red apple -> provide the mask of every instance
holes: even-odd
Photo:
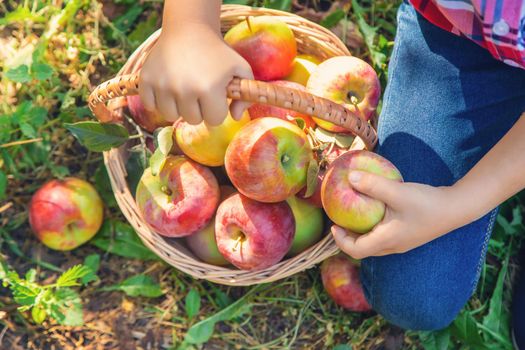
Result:
[[[293,65],[293,61],[297,53],[296,43],[294,35],[292,31],[287,24],[273,16],[260,16],[256,17],[248,17],[243,21],[231,28],[224,36],[224,40],[248,62],[252,68],[255,79],[266,81],[280,79],[291,73]]]
[[[350,110],[365,121],[368,121],[375,112],[379,99],[381,91],[380,83],[376,73],[372,67],[364,61],[356,57],[350,56],[337,56],[329,59],[321,63],[312,73],[307,84],[307,88],[311,93],[345,105]],[[324,129],[334,132],[350,132],[348,130],[326,121],[314,117],[315,123]]]
[[[258,270],[266,268],[275,264],[283,258],[291,246],[295,229],[295,222],[292,211],[286,202],[272,203],[261,203],[248,198],[240,194],[233,194],[219,205],[216,216],[215,232],[218,249],[223,256],[236,267],[246,270]]]
[[[130,96],[127,96],[127,100],[128,108],[133,119],[138,125],[149,132],[153,132],[158,128],[172,125],[173,123],[166,120],[159,114],[153,111],[147,111],[144,106],[141,100],[139,95],[134,95]]]
[[[253,104],[248,110],[251,120],[256,119],[264,117],[274,117],[288,121],[292,123],[297,124],[295,120],[298,119],[302,119],[304,122],[304,128],[311,128],[315,127],[315,123],[311,117],[307,115],[296,112],[292,110],[282,108],[271,105],[265,104]],[[281,80],[269,82],[272,84],[302,91],[306,91],[306,88],[304,86],[294,82],[287,81]]]
[[[139,208],[146,222],[156,231],[160,234],[169,237],[180,237],[187,236],[205,227],[212,218],[219,203],[219,186],[215,177],[209,169],[183,156],[169,156],[158,175],[153,175],[150,168],[146,169],[137,187],[136,200]]]
[[[103,203],[95,188],[84,180],[70,177],[62,180],[50,180],[33,195],[29,207],[29,219],[30,225],[37,238],[45,245],[56,250],[71,250],[90,240],[97,232],[102,224],[103,216]]]
[[[218,249],[215,237],[215,218],[213,218],[205,228],[191,235],[186,237],[186,242],[191,251],[201,260],[207,263],[220,266],[228,265],[229,263],[220,253]],[[237,191],[232,186],[220,186],[221,198],[221,202]]]
[[[253,120],[241,129],[234,138],[227,149],[225,159],[225,167],[228,175],[234,186],[244,195],[255,200],[263,202],[280,202],[300,191],[305,184],[308,165],[313,158],[313,154],[305,133],[297,126],[277,118],[268,117]]]
[[[307,201],[296,197],[297,196],[292,196],[287,199],[288,204],[292,210],[295,221],[295,232],[291,247],[287,255],[290,256],[294,256],[302,252],[320,240],[323,232],[323,210],[311,204]]]
[[[366,300],[359,275],[359,269],[356,263],[352,261],[349,257],[342,253],[324,260],[321,266],[321,274],[323,286],[328,294],[334,301],[338,305],[346,309],[357,312],[365,312],[371,310],[371,307]]]
[[[327,171],[321,186],[321,194],[323,206],[329,218],[338,225],[356,233],[365,233],[369,231],[378,223],[382,220],[385,212],[385,203],[367,196],[358,192],[353,189],[349,181],[349,175],[352,170],[358,170],[373,173],[397,181],[402,181],[402,176],[396,167],[386,159],[372,152],[363,150],[354,150],[345,153],[337,158],[330,166]]]

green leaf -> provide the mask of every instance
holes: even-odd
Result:
[[[128,39],[135,47],[139,45],[143,42],[157,29],[158,15],[157,11],[152,11],[146,20],[138,23],[134,30],[128,35]]]
[[[31,68],[32,76],[37,80],[46,80],[52,77],[53,73],[53,70],[51,66],[45,63],[39,63],[37,62],[32,64]]]
[[[304,130],[304,129],[306,125],[305,121],[303,120],[305,119],[299,118],[294,118],[295,123],[297,124],[300,129]]]
[[[447,350],[450,342],[450,330],[451,329],[447,328],[439,331],[429,332],[418,332],[419,337],[422,344],[425,350]]]
[[[334,350],[352,350],[352,346],[347,344],[338,344],[340,345],[336,345],[333,349]]]
[[[502,335],[508,339],[510,339],[510,335],[508,331],[508,326],[509,314],[508,310],[505,310],[503,303],[503,288],[506,275],[508,269],[509,257],[508,255],[504,262],[499,273],[495,288],[492,296],[490,302],[488,314],[483,319],[483,326],[488,329],[490,329],[493,333]]]
[[[80,264],[74,266],[67,270],[57,279],[56,284],[59,287],[68,287],[81,285],[77,280],[82,278],[90,273],[91,269],[88,267]]]
[[[162,154],[166,156],[168,155],[173,145],[173,134],[174,130],[173,126],[168,126],[161,129],[157,136],[158,147]]]
[[[252,0],[223,0],[223,4],[232,4],[247,5],[251,4]]]
[[[90,269],[89,273],[82,277],[81,281],[83,285],[87,285],[90,282],[97,280],[98,278],[96,273],[98,272],[100,265],[100,255],[98,254],[92,254],[88,256],[87,256],[84,261],[84,266],[85,266]]]
[[[281,10],[285,11],[289,11],[291,10],[292,0],[264,0],[263,7]]]
[[[18,6],[15,10],[8,13],[2,18],[0,18],[0,25],[5,25],[16,22],[28,21],[29,20],[35,22],[45,22],[47,18],[32,13],[28,7],[22,6]]]
[[[40,306],[34,306],[31,311],[32,317],[35,323],[38,324],[42,324],[45,319],[47,315],[47,313],[44,308],[43,308]]]
[[[192,288],[186,296],[185,299],[185,308],[188,318],[192,318],[197,315],[200,309],[201,304],[201,300],[199,292],[194,288]]]
[[[62,325],[71,326],[79,326],[83,325],[83,313],[81,299],[77,292],[69,288],[59,288],[55,294],[56,303],[51,305],[50,312],[50,316],[53,317],[56,321]]]
[[[308,166],[307,173],[307,180],[306,191],[304,197],[307,198],[311,197],[315,192],[317,188],[318,184],[318,175],[320,170],[319,165],[316,159],[312,159],[309,164]]]
[[[5,199],[6,195],[7,183],[7,176],[0,168],[0,200],[1,200]]]
[[[340,147],[343,148],[348,149],[352,144],[355,138],[355,136],[351,134],[349,134],[339,133],[335,135],[335,144]]]
[[[31,124],[35,126],[35,127],[39,127],[43,125],[46,120],[48,112],[46,108],[42,107],[33,107],[28,114],[30,119]]]
[[[24,122],[21,122],[20,124],[20,128],[22,132],[22,134],[31,139],[36,137],[37,136],[36,131],[33,126],[28,123]]]
[[[113,208],[117,208],[118,206],[111,186],[109,177],[104,163],[101,163],[95,172],[94,177],[94,185],[97,191],[101,196],[103,200],[106,207]]]
[[[104,124],[97,122],[88,121],[84,122],[80,122],[72,124],[63,124],[79,141],[82,145],[92,151],[99,152],[106,151],[112,148],[117,147],[125,143],[129,137],[129,133],[123,126],[115,124]]]
[[[464,311],[456,318],[451,327],[451,331],[454,336],[465,343],[467,345],[469,345],[479,350],[486,349],[485,344],[479,332],[479,329],[476,321],[472,315],[468,311]]]
[[[140,296],[153,298],[161,296],[164,294],[159,284],[154,281],[149,275],[140,274],[129,278],[119,284],[107,287],[101,288],[100,291],[110,291],[119,290],[125,292],[129,296],[135,297]]]
[[[159,146],[159,149],[158,147],[150,158],[149,163],[151,170],[151,172],[153,176],[157,176],[162,169],[167,159],[166,155],[162,153]]]
[[[31,77],[29,73],[29,70],[27,65],[21,65],[15,68],[11,69],[10,69],[5,73],[5,77],[15,82],[24,83],[31,81]]]
[[[129,258],[134,258],[142,260],[156,260],[159,258],[144,245],[133,229],[129,224],[115,220],[107,219],[95,237],[90,242],[90,243],[103,250],[117,255]]]
[[[250,305],[248,303],[249,298],[256,292],[263,288],[265,285],[258,285],[250,290],[242,297],[227,307],[213,315],[193,325],[188,331],[185,337],[184,342],[192,344],[202,344],[209,340],[209,339],[213,333],[216,322],[230,320],[246,312]]]
[[[27,271],[25,275],[25,279],[29,282],[34,283],[36,280],[36,270],[33,268],[31,268],[31,269]]]
[[[144,11],[144,7],[139,4],[140,3],[136,3],[131,7],[124,14],[118,17],[114,21],[114,25],[117,29],[123,33],[126,33],[131,27],[136,20]]]
[[[346,15],[345,11],[341,9],[336,9],[335,11],[329,14],[321,20],[319,24],[326,28],[331,28],[337,25]]]

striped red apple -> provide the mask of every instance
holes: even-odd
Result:
[[[354,190],[349,180],[349,175],[352,170],[358,170],[373,173],[397,181],[402,181],[402,176],[396,167],[389,161],[380,155],[364,150],[353,150],[345,153],[338,157],[329,167],[324,177],[321,188],[321,195],[323,207],[328,216],[334,223],[355,233],[365,233],[369,231],[378,223],[382,220],[385,213],[385,204],[378,200],[374,199]]]
[[[160,234],[169,237],[180,237],[187,236],[205,227],[212,218],[219,203],[220,192],[218,183],[212,172],[207,168],[183,156],[168,156],[159,174],[154,175],[150,168],[146,169],[137,187],[136,196],[136,202],[146,222]]]

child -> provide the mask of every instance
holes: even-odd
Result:
[[[362,260],[362,278],[367,298],[371,305],[388,320],[404,328],[416,330],[433,330],[445,327],[453,320],[475,290],[499,204],[525,187],[525,118],[519,118],[525,109],[525,1],[482,0],[412,0],[401,5],[398,15],[398,27],[379,124],[379,142],[376,151],[394,163],[404,176],[405,183],[394,182],[371,174],[354,171],[348,176],[356,189],[388,204],[384,220],[369,234],[357,235],[337,227],[332,230],[336,242],[345,253]],[[225,87],[234,76],[253,78],[248,64],[221,40],[219,18],[220,0],[166,0],[162,35],[146,61],[141,74],[140,93],[147,109],[157,109],[171,121],[182,115],[189,123],[207,122],[218,125],[225,116],[227,108]],[[525,334],[524,320],[525,310],[519,310],[515,315],[516,336]],[[246,104],[235,101],[231,107],[233,117],[239,117]],[[524,338],[516,340],[525,349]]]

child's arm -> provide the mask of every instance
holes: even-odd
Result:
[[[370,173],[352,172],[355,177],[359,178],[357,182],[350,180],[355,188],[361,192],[383,201],[388,205],[384,220],[369,233],[364,235],[358,235],[334,226],[332,230],[336,242],[341,249],[355,258],[360,258],[406,252],[471,222],[479,218],[525,187],[525,113],[501,140],[457,183],[449,187],[435,187],[412,183],[399,183]]]
[[[213,125],[220,124],[227,114],[226,86],[234,76],[245,78],[254,78],[247,62],[223,41],[220,30],[220,0],[165,0],[163,19],[163,29],[158,41],[146,60],[140,74],[139,92],[146,109],[159,111],[167,120],[174,121],[180,116],[190,123],[196,124],[204,120]],[[236,102],[230,106],[234,117],[239,117],[247,104]]]

